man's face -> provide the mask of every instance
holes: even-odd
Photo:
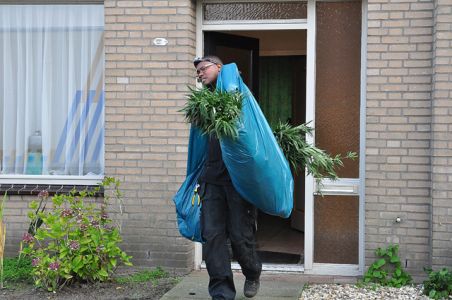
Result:
[[[220,70],[221,66],[207,61],[202,61],[197,65],[196,69],[197,75],[202,84],[205,85],[215,84]]]

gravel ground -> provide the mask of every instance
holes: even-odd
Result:
[[[348,285],[334,284],[323,284],[319,285],[308,285],[302,292],[300,300],[313,300],[320,299],[324,300],[329,299],[359,299],[364,300],[377,299],[412,300],[428,300],[429,298],[422,294],[422,285],[414,286],[408,286],[400,288],[380,287],[373,288],[369,286],[365,287],[358,287],[354,285],[346,284]]]

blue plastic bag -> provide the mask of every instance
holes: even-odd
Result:
[[[177,219],[179,230],[182,236],[195,241],[202,242],[200,220],[201,201],[197,192],[198,179],[201,174],[207,153],[208,138],[206,135],[202,135],[200,130],[196,127],[192,125],[190,132],[188,152],[187,171],[186,179],[176,194],[173,200],[176,206]]]
[[[236,64],[232,63],[223,66],[217,80],[217,89],[230,92],[240,92],[243,96],[242,114],[237,124],[239,136],[234,140],[226,138],[220,140],[223,160],[231,178],[234,187],[242,197],[265,213],[285,218],[289,217],[293,207],[293,192],[294,184],[289,165],[276,140],[271,129],[255,99],[240,77]],[[176,208],[179,230],[181,234],[189,239],[202,242],[200,222],[200,215],[202,202],[197,194],[197,184],[206,160],[208,137],[202,134],[198,128],[191,126],[188,152],[187,177],[174,198]]]
[[[234,140],[227,138],[220,140],[223,160],[236,190],[242,197],[265,213],[286,218],[290,216],[293,206],[293,193],[294,183],[289,164],[278,144],[271,129],[254,97],[240,76],[236,64],[232,63],[222,67],[217,82],[217,89],[229,92],[239,91],[243,96],[242,114],[238,123],[238,138]]]

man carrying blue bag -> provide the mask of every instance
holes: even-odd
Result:
[[[245,277],[244,293],[246,297],[254,297],[258,291],[262,265],[256,251],[255,239],[256,223],[256,207],[266,213],[287,218],[291,213],[293,202],[293,180],[289,165],[277,143],[273,134],[255,99],[242,80],[235,64],[224,65],[217,56],[207,56],[193,60],[197,76],[204,86],[212,91],[216,89],[225,92],[238,92],[244,97],[240,120],[237,124],[238,139],[223,138],[219,141],[216,136],[203,134],[200,129],[191,124],[188,154],[187,177],[174,198],[176,206],[179,229],[182,235],[190,239],[204,243],[203,251],[209,276],[209,293],[213,299],[234,299],[236,293],[231,268],[229,251],[227,240],[231,241],[232,249]]]
[[[228,236],[230,240],[234,254],[241,267],[246,279],[244,287],[244,293],[247,298],[255,296],[259,288],[259,281],[262,265],[256,252],[255,243],[255,230],[256,210],[254,206],[243,199],[237,192],[232,184],[228,171],[223,161],[221,149],[218,139],[214,136],[209,136],[208,151],[203,170],[198,181],[200,185],[198,193],[202,200],[201,215],[201,227],[202,237],[205,241],[204,248],[205,260],[210,279],[209,284],[209,292],[213,299],[234,299],[236,293],[231,269],[229,249],[227,243]],[[204,86],[214,89],[216,84],[217,78],[223,64],[218,57],[208,56],[199,59],[195,59],[194,63],[198,77]]]

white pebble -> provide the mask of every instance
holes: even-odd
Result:
[[[371,286],[357,287],[356,285],[344,284],[321,284],[317,285],[308,285],[302,292],[300,300],[314,300],[318,299],[327,300],[331,299],[358,300],[374,300],[383,299],[406,300],[428,300],[429,298],[425,295],[423,295],[423,289],[422,285],[414,286],[406,286],[399,288],[384,287],[378,286],[374,288]]]

